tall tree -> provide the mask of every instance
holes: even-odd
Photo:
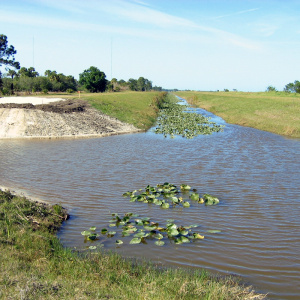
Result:
[[[22,76],[27,77],[38,77],[39,75],[39,74],[35,69],[34,67],[28,67],[30,68],[23,67],[19,70],[19,74],[22,78]]]
[[[0,34],[0,67],[1,68],[2,65],[5,65],[6,70],[9,70],[9,67],[12,67],[19,70],[20,66],[19,62],[16,62],[14,56],[17,52],[12,45],[8,46],[7,36],[2,34]],[[2,85],[2,76],[1,69],[0,71],[0,89]]]
[[[86,71],[85,69],[83,73],[79,74],[79,83],[84,86],[87,90],[93,93],[98,92],[104,92],[106,88],[107,82],[105,73],[99,70],[97,67],[92,66],[88,69]]]
[[[289,83],[285,86],[284,91],[289,92],[296,93],[300,93],[300,81],[296,80],[295,79],[294,83]]]
[[[131,77],[128,81],[128,85],[130,90],[133,91],[137,91],[137,80],[132,78]]]
[[[14,94],[14,77],[18,75],[18,74],[15,70],[11,69],[9,70],[8,71],[7,76],[10,76],[11,78],[11,87],[10,85],[11,89],[11,94]]]

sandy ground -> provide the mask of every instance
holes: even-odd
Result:
[[[60,113],[51,111],[46,111],[34,107],[30,109],[24,108],[0,108],[0,139],[23,138],[46,138],[89,137],[97,137],[120,134],[127,133],[138,132],[139,130],[132,125],[124,123],[114,118],[112,118],[90,107],[85,107],[84,111],[80,111],[65,113]],[[47,98],[25,97],[10,97],[8,98],[0,98],[0,103],[31,103],[35,105],[50,103],[54,106],[58,105],[60,98]]]
[[[46,104],[57,101],[64,100],[61,98],[55,98],[37,97],[2,97],[4,98],[0,98],[0,103],[15,103],[19,104],[24,103],[30,103],[34,105],[41,104]]]

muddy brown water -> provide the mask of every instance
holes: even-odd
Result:
[[[116,136],[95,139],[63,140],[0,140],[0,185],[5,186],[17,191],[23,191],[26,195],[53,203],[60,203],[69,210],[71,217],[64,225],[58,235],[65,246],[80,248],[86,247],[80,232],[94,226],[101,228],[107,226],[111,213],[133,212],[150,217],[164,225],[165,219],[174,219],[176,223],[185,225],[196,224],[201,226],[194,230],[205,235],[205,239],[194,243],[180,245],[170,244],[160,248],[152,244],[131,245],[124,244],[120,247],[116,247],[113,240],[102,241],[106,249],[112,249],[127,257],[147,258],[154,262],[166,265],[196,268],[204,268],[215,273],[240,275],[246,283],[253,285],[258,292],[269,293],[269,297],[275,299],[300,299],[300,291],[300,140],[289,139],[273,134],[249,128],[226,124],[224,132],[188,140],[177,137],[173,139],[166,139],[151,132]],[[121,197],[124,192],[164,182],[169,182],[178,185],[185,183],[197,189],[200,194],[211,193],[220,199],[219,206],[209,207],[194,204],[189,208],[180,208],[164,210],[156,206],[139,203],[130,203],[128,198]],[[221,230],[221,233],[207,233],[206,230]],[[223,123],[221,119],[214,117],[218,122]]]

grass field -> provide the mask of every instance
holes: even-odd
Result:
[[[157,92],[136,92],[126,91],[128,92],[112,93],[82,94],[81,98],[88,101],[93,107],[100,110],[104,113],[108,115],[116,118],[124,122],[132,124],[137,128],[146,130],[150,128],[155,122],[157,115],[158,111],[153,99],[160,94]]]
[[[55,235],[66,215],[60,204],[53,206],[32,202],[22,197],[14,196],[9,192],[0,190],[0,264],[1,268],[0,277],[0,299],[127,299],[250,299],[264,299],[260,294],[256,296],[250,288],[245,288],[229,277],[223,278],[212,277],[202,270],[195,272],[182,269],[174,269],[160,268],[145,262],[138,262],[122,258],[119,254],[99,252],[76,252],[63,247]]]
[[[186,99],[192,105],[203,108],[223,118],[226,122],[255,128],[290,137],[300,138],[300,94],[290,94],[283,92],[261,92],[257,93],[235,92],[201,92],[185,91],[183,92],[176,92],[177,95]]]

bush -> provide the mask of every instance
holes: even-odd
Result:
[[[70,88],[69,88],[65,91],[70,94],[74,93],[74,90]]]
[[[1,91],[2,95],[11,95],[11,90],[7,88],[4,87]]]

